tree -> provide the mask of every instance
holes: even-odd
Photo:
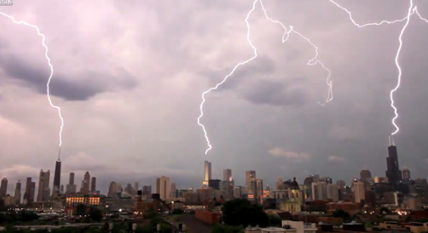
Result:
[[[34,212],[26,211],[22,211],[19,215],[18,219],[19,218],[22,222],[28,222],[33,221],[38,219],[40,217]]]
[[[244,233],[245,231],[243,227],[241,226],[230,226],[226,225],[216,224],[213,228],[211,232],[212,233]]]
[[[170,213],[173,215],[183,214],[185,212],[181,209],[175,209]]]
[[[282,223],[282,222],[281,218],[275,215],[270,215],[268,216],[269,218],[269,226],[272,226],[281,227]]]
[[[102,211],[96,208],[92,208],[89,214],[91,219],[91,220],[96,221],[101,221],[103,217],[102,212]]]
[[[232,226],[241,226],[241,225],[245,228],[248,226],[253,226],[258,225],[262,227],[269,225],[269,219],[267,215],[263,210],[261,206],[256,204],[252,204],[246,199],[236,199],[225,202],[222,208],[223,214],[223,220],[225,224]]]
[[[342,218],[342,219],[346,219],[350,217],[350,214],[345,211],[341,209],[337,210],[333,212],[333,217]]]

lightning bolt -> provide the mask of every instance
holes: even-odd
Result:
[[[394,116],[391,121],[396,130],[391,133],[392,136],[399,132],[399,127],[395,122],[398,117],[398,110],[394,103],[394,94],[399,88],[401,84],[402,74],[402,70],[400,64],[398,60],[400,55],[403,43],[402,37],[410,21],[411,15],[416,14],[418,18],[428,24],[428,20],[422,17],[418,11],[416,5],[415,7],[412,0],[410,0],[410,5],[408,9],[407,14],[404,18],[396,20],[391,21],[383,20],[380,22],[375,23],[359,24],[353,19],[352,14],[349,10],[335,2],[334,0],[329,1],[347,13],[351,22],[356,26],[360,28],[371,26],[379,26],[383,24],[393,24],[402,22],[406,21],[402,28],[398,37],[399,45],[396,53],[395,60],[395,64],[398,71],[397,83],[395,87],[390,91],[390,99],[391,103],[390,105],[394,111]]]
[[[222,81],[218,83],[214,86],[202,93],[202,101],[200,105],[200,114],[197,120],[198,125],[203,129],[204,134],[208,147],[205,152],[206,155],[212,148],[205,126],[201,122],[201,118],[204,116],[203,107],[206,101],[205,96],[212,91],[217,89],[228,80],[229,77],[233,75],[237,68],[246,64],[253,60],[258,56],[256,47],[252,43],[250,39],[250,33],[251,29],[248,20],[251,14],[255,9],[257,3],[259,2],[262,9],[266,18],[271,22],[280,25],[284,29],[284,33],[282,37],[282,43],[285,43],[288,39],[291,33],[295,33],[303,39],[307,41],[315,50],[315,56],[307,62],[307,65],[313,66],[316,65],[320,65],[328,73],[327,80],[328,89],[327,98],[324,102],[317,102],[322,106],[329,102],[333,100],[333,84],[331,80],[331,72],[318,58],[318,47],[311,42],[311,40],[295,30],[291,25],[289,31],[282,23],[277,20],[274,20],[269,17],[265,8],[261,0],[255,0],[253,3],[252,9],[248,12],[245,21],[247,28],[247,39],[248,43],[253,50],[254,55],[250,58],[244,61],[237,64],[228,75],[225,76]]]
[[[48,62],[48,64],[50,68],[50,73],[47,84],[47,96],[49,103],[51,107],[57,109],[59,117],[61,121],[60,129],[59,134],[59,147],[63,146],[62,145],[62,133],[64,125],[64,120],[61,114],[61,110],[59,106],[54,105],[50,97],[50,83],[52,79],[54,70],[50,59],[48,55],[48,48],[45,42],[46,38],[44,34],[42,34],[37,26],[30,24],[24,21],[17,21],[11,16],[2,12],[0,12],[0,16],[1,15],[8,18],[18,25],[24,25],[32,28],[36,30],[38,35],[42,37],[42,44],[45,49],[45,56]]]

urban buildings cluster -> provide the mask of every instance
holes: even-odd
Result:
[[[24,189],[25,194],[21,195],[21,184],[19,180],[13,195],[7,194],[8,179],[3,177],[0,188],[0,204],[7,206],[25,205],[37,208],[56,208],[61,209],[75,207],[77,203],[91,205],[101,209],[116,210],[135,209],[138,201],[151,202],[154,193],[159,201],[173,203],[181,202],[188,206],[201,206],[211,202],[220,202],[236,198],[245,198],[270,208],[283,211],[294,212],[306,211],[313,204],[323,202],[331,208],[342,208],[345,204],[347,209],[358,208],[365,205],[373,206],[384,205],[398,206],[410,209],[419,209],[426,205],[428,200],[428,185],[426,179],[411,179],[409,168],[400,170],[398,159],[397,147],[391,142],[387,152],[385,177],[372,177],[370,170],[362,170],[359,177],[352,179],[348,186],[344,180],[338,180],[334,183],[332,178],[318,175],[308,176],[300,185],[295,178],[286,180],[278,177],[273,190],[268,186],[264,186],[263,179],[257,178],[255,170],[245,171],[245,182],[243,186],[236,185],[233,179],[231,169],[224,169],[222,179],[213,179],[212,174],[212,164],[208,161],[204,161],[204,172],[201,187],[196,189],[190,188],[180,189],[166,176],[161,176],[156,179],[155,191],[151,186],[146,185],[140,189],[138,182],[123,187],[119,182],[111,182],[107,192],[104,196],[97,190],[95,177],[86,172],[78,190],[75,181],[75,174],[70,172],[69,183],[65,186],[60,184],[61,170],[61,159],[56,160],[53,185],[51,190],[49,185],[50,179],[50,171],[40,171],[37,193],[36,192],[36,183],[31,176],[27,178]]]

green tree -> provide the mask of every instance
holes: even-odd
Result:
[[[244,233],[245,231],[243,227],[241,226],[230,226],[226,225],[216,224],[213,228],[211,232],[212,233]]]
[[[280,217],[275,215],[271,215],[267,216],[269,217],[269,226],[281,227],[282,223],[282,221]]]
[[[223,216],[223,220],[225,224],[233,226],[241,226],[241,225],[245,228],[248,226],[253,226],[258,225],[262,227],[269,225],[269,219],[267,215],[263,210],[261,206],[256,204],[252,204],[246,199],[236,199],[225,202],[222,208]]]
[[[40,217],[34,212],[27,211],[23,211],[19,214],[18,219],[23,222],[28,222],[33,221],[38,219]]]
[[[174,209],[171,214],[175,215],[182,214],[185,212],[181,209]]]
[[[346,219],[350,217],[350,214],[345,211],[341,209],[337,210],[333,212],[333,217],[342,218],[342,219]]]
[[[92,221],[101,221],[103,217],[102,211],[97,208],[92,208],[89,214]]]

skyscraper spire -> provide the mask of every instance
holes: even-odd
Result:
[[[60,149],[59,147],[58,156],[58,161],[61,161],[60,158],[61,147]]]
[[[389,142],[390,146],[394,146],[395,143],[394,142],[393,136],[391,135],[389,135]]]

